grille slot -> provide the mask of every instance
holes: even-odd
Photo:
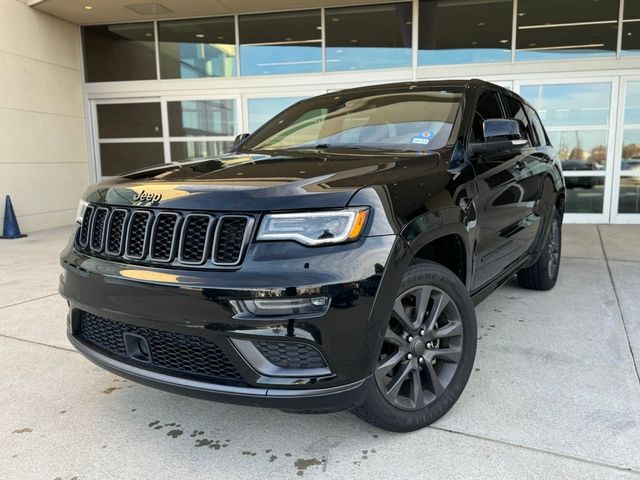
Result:
[[[187,264],[199,264],[203,263],[206,257],[213,218],[209,215],[191,214],[185,218],[180,247],[180,252],[179,256],[180,262]]]
[[[151,221],[151,213],[147,211],[134,211],[131,216],[126,246],[126,256],[133,259],[141,259],[146,255],[147,240],[149,229],[149,225]]]
[[[128,216],[128,211],[123,209],[114,209],[109,219],[107,226],[107,231],[105,251],[109,254],[114,255],[122,255],[124,243],[126,221]]]
[[[153,329],[119,322],[85,312],[81,312],[78,336],[90,344],[129,360],[124,340],[124,333],[131,333],[142,337],[148,342],[150,353],[150,362],[153,367],[170,370],[188,376],[194,375],[208,378],[241,381],[242,377],[217,344],[207,338]]]
[[[178,224],[180,218],[178,214],[171,212],[162,212],[157,214],[153,229],[151,244],[150,258],[155,261],[170,262],[173,260],[175,247],[178,233],[179,233]]]
[[[83,216],[82,223],[79,234],[78,243],[85,248],[88,244],[90,235],[92,215],[94,211],[94,207],[88,205]]]
[[[213,260],[214,264],[231,266],[236,265],[241,261],[244,248],[248,241],[247,235],[251,232],[249,225],[253,220],[248,216],[225,215],[220,219],[216,230]]]
[[[303,343],[293,342],[253,341],[256,347],[265,358],[278,367],[292,369],[309,369],[326,368],[327,365],[321,353],[314,347]]]
[[[82,225],[78,228],[75,246],[77,250],[91,255],[130,263],[156,265],[161,263],[173,266],[233,268],[240,265],[252,235],[255,219],[252,215],[217,214],[158,210],[130,207],[112,207],[92,204],[88,206],[83,216]]]
[[[98,252],[102,250],[108,213],[108,209],[101,207],[96,209],[91,226],[91,233],[90,246],[91,250]]]

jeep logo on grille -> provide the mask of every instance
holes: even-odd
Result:
[[[139,193],[136,193],[133,198],[134,201],[144,201],[148,202],[157,203],[161,200],[162,196],[162,194],[158,193],[146,193],[144,190]]]

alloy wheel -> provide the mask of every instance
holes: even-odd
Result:
[[[550,238],[548,244],[548,258],[549,256],[548,270],[549,278],[553,279],[557,273],[560,261],[560,250],[561,244],[560,227],[558,221],[554,220],[551,226]]]
[[[434,286],[425,285],[412,288],[399,295],[394,304],[393,312],[385,333],[383,345],[375,372],[376,382],[386,400],[397,407],[406,410],[417,410],[423,408],[441,396],[446,390],[453,378],[461,361],[463,344],[463,324],[458,308],[446,292]]]

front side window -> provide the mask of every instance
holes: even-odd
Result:
[[[521,127],[521,132],[525,138],[529,141],[532,146],[536,144],[534,135],[532,133],[530,124],[522,103],[518,100],[512,97],[504,95],[504,97],[510,119],[511,118],[519,122]]]
[[[495,91],[488,91],[481,94],[478,101],[474,115],[472,127],[472,143],[481,143],[485,140],[484,135],[484,121],[490,119],[503,118],[503,115],[498,95]]]
[[[370,149],[404,151],[420,151],[437,149],[447,144],[458,109],[461,96],[460,91],[430,90],[359,95],[353,94],[320,97],[299,103],[278,115],[247,141],[243,150],[314,149]]]

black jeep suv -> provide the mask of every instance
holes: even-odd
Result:
[[[88,189],[79,207],[77,230],[61,257],[60,293],[69,301],[68,334],[71,343],[93,362],[119,375],[165,390],[221,401],[299,411],[332,411],[352,408],[363,419],[386,430],[405,431],[424,427],[444,415],[459,398],[473,367],[477,333],[474,305],[514,275],[525,289],[552,289],[558,276],[565,189],[560,164],[536,112],[516,94],[487,82],[473,80],[404,83],[351,89],[304,100],[285,110],[251,135],[238,136],[233,154],[182,163],[171,163],[108,179]]]

